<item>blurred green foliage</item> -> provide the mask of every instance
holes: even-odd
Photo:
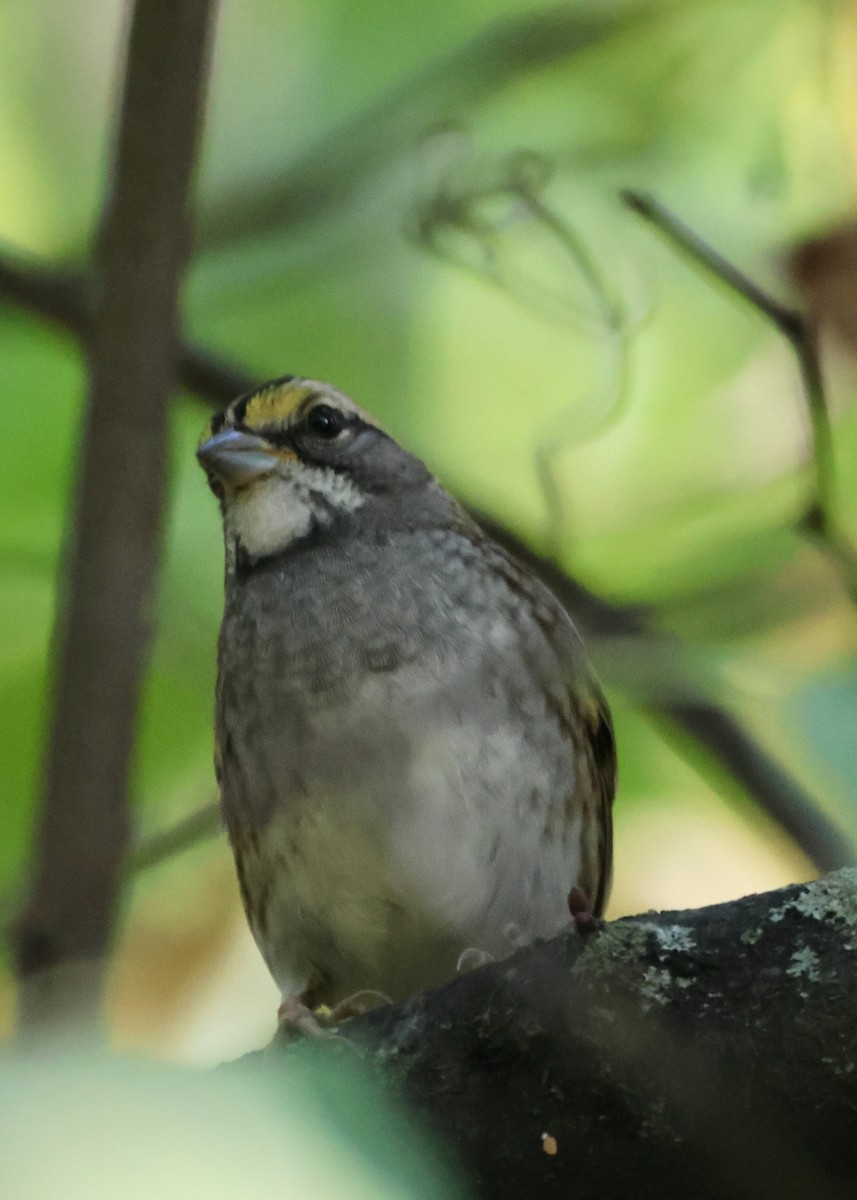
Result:
[[[315,1047],[290,1056],[288,1073],[271,1060],[266,1066],[250,1061],[228,1071],[200,1074],[115,1059],[97,1058],[71,1046],[59,1046],[34,1060],[4,1055],[0,1088],[2,1179],[4,1193],[20,1200],[42,1200],[59,1195],[75,1200],[107,1195],[142,1200],[152,1197],[303,1197],[319,1200],[346,1195],[357,1200],[453,1200],[464,1195],[443,1152],[397,1105],[388,1090],[361,1068],[354,1052]]]
[[[786,295],[782,253],[798,238],[831,226],[854,210],[857,122],[837,104],[836,45],[854,32],[847,5],[796,0],[696,0],[579,4],[548,12],[534,4],[472,0],[437,7],[407,1],[226,0],[222,7],[198,201],[199,247],[185,290],[187,333],[263,377],[292,372],[330,379],[350,392],[457,490],[542,546],[559,543],[566,566],[606,596],[651,604],[656,624],[679,631],[728,701],[851,830],[857,832],[857,761],[850,751],[857,649],[854,617],[834,571],[793,529],[809,480],[802,399],[790,354],[761,319],[681,260],[617,203],[620,185],[650,189],[761,282]],[[0,459],[0,606],[7,635],[0,646],[0,743],[3,795],[0,894],[20,885],[38,788],[59,554],[69,503],[84,378],[79,348],[8,304],[0,306],[5,452]],[[6,0],[0,8],[0,236],[10,249],[81,264],[98,221],[125,11],[119,0]],[[174,407],[171,499],[153,657],[141,714],[134,790],[141,831],[155,831],[213,797],[211,711],[222,566],[216,511],[193,459],[194,444],[206,413],[186,397]],[[622,698],[623,666],[613,657],[607,682],[617,693],[623,811],[691,786],[686,769]],[[503,193],[502,182],[521,150],[547,181],[539,195],[561,226],[582,243],[624,316],[624,340],[618,344],[580,262],[531,211]],[[853,374],[844,369],[836,400],[842,522],[857,533],[857,420]],[[562,529],[551,529],[538,467],[546,449],[563,512]],[[451,238],[427,253],[426,230],[442,234],[450,197],[457,201]],[[623,352],[629,364],[621,403],[615,386]],[[478,234],[480,220],[491,227],[490,256]]]

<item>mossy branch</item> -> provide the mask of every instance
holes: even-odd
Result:
[[[633,1200],[842,1200],[853,1195],[857,1169],[857,1032],[853,998],[857,990],[857,869],[847,869],[813,882],[693,911],[654,913],[615,921],[585,940],[573,932],[533,945],[398,1006],[381,1008],[342,1027],[341,1032],[371,1066],[389,1077],[457,1155],[480,1198]],[[288,1069],[288,1051],[264,1056],[270,1070]],[[253,1063],[252,1055],[230,1069]]]

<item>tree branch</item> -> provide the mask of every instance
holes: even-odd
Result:
[[[15,930],[16,961],[21,980],[21,1031],[29,1034],[52,1022],[72,1019],[84,1027],[95,1028],[100,1007],[102,964],[112,930],[128,836],[128,777],[141,677],[149,639],[149,613],[159,552],[166,465],[166,418],[175,376],[178,290],[188,251],[189,197],[206,75],[213,0],[137,0],[130,27],[124,90],[111,189],[104,211],[89,349],[90,376],[72,536],[56,634],[57,670],[46,771],[29,898]],[[53,290],[54,315],[68,319],[78,301],[67,279]]]
[[[695,911],[650,914],[616,921],[585,940],[573,932],[537,944],[396,1007],[384,1007],[339,1029],[373,1067],[382,1070],[455,1151],[479,1197],[596,1200],[841,1200],[853,1196],[857,1167],[857,1026],[852,1015],[857,981],[857,871],[850,869],[816,882]],[[263,1061],[267,1070],[288,1070],[288,1061],[269,1054],[242,1058],[233,1070]]]
[[[716,250],[709,246],[692,230],[654,198],[630,190],[621,193],[627,206],[660,231],[683,253],[752,306],[783,335],[795,355],[802,382],[809,423],[813,477],[813,492],[797,526],[817,542],[839,571],[852,602],[857,604],[857,551],[838,523],[835,514],[835,463],[833,435],[815,328],[802,312],[789,308],[765,291]]]
[[[126,877],[160,864],[207,839],[215,837],[223,831],[219,801],[212,801],[195,810],[171,826],[150,836],[131,849],[125,864]]]
[[[90,345],[94,317],[91,288],[84,273],[47,267],[35,259],[12,254],[0,255],[0,296],[38,317],[54,322],[73,335],[86,349]],[[240,368],[223,360],[214,352],[184,340],[177,349],[176,372],[180,383],[189,391],[200,396],[208,402],[223,407],[237,396],[252,388],[259,381]]]
[[[630,696],[651,718],[702,747],[795,842],[822,872],[853,864],[855,850],[851,842],[785,768],[763,749],[729,712],[709,698],[683,667],[680,642],[672,635],[652,629],[642,609],[615,605],[589,591],[548,559],[541,556],[484,512],[474,510],[473,516],[492,537],[530,567],[550,587],[577,621],[584,635],[597,645],[598,639],[626,638],[651,667],[653,678],[670,682],[666,691],[656,682],[650,695]]]

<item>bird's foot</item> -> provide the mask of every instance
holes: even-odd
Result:
[[[295,1036],[322,1037],[332,1036],[333,1023],[330,1019],[331,1010],[322,1004],[313,1009],[308,1006],[300,996],[283,997],[277,1011],[278,1025],[277,1039],[291,1040]]]
[[[468,947],[461,952],[456,963],[456,972],[463,974],[488,964],[494,961],[494,957],[487,951],[474,947]]]
[[[492,963],[496,961],[496,956],[490,952],[477,947],[468,947],[463,950],[459,956],[456,967],[457,973],[465,973]],[[503,929],[503,938],[508,948],[502,951],[500,957],[518,950],[527,945],[531,939],[526,936],[517,924],[510,922]]]
[[[333,1008],[328,1010],[330,1023],[335,1024],[356,1016],[360,1016],[377,1008],[394,1003],[390,997],[382,992],[372,989],[363,989],[339,1001]]]
[[[341,1000],[332,1007],[321,1003],[312,1008],[306,1002],[308,995],[283,997],[278,1009],[278,1040],[292,1041],[296,1037],[304,1036],[314,1038],[337,1039],[336,1029],[343,1022],[353,1017],[361,1015],[385,1004],[391,1004],[392,1000],[385,994],[375,990],[365,989]]]
[[[520,927],[512,921],[504,927],[503,934],[506,941],[512,951],[517,951],[528,945],[532,939],[526,935]]]
[[[583,937],[589,937],[601,930],[605,922],[593,914],[590,900],[581,887],[573,886],[568,895],[568,907],[574,928]]]

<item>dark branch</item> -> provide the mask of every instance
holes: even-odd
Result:
[[[841,1200],[853,1196],[857,1167],[857,1024],[852,1020],[857,968],[853,945],[857,923],[857,871],[701,910],[620,919],[585,940],[572,933],[543,942],[395,1007],[379,1009],[340,1028],[374,1068],[382,1070],[458,1156],[477,1196],[492,1200],[527,1197],[592,1200]],[[267,1071],[289,1070],[288,1052],[263,1058]],[[245,1070],[260,1057],[250,1056],[229,1069]]]
[[[853,864],[855,855],[851,841],[826,815],[798,782],[744,730],[734,717],[705,694],[683,668],[680,643],[674,636],[652,629],[642,610],[624,606],[616,606],[591,592],[482,511],[473,513],[484,529],[541,577],[571,612],[586,637],[597,648],[598,640],[626,639],[633,648],[628,652],[637,654],[652,666],[652,676],[670,685],[654,684],[651,696],[634,697],[639,707],[658,723],[701,746],[796,843],[822,872]],[[684,750],[683,740],[679,739],[675,748]]]
[[[153,834],[134,847],[128,857],[125,868],[126,875],[132,875],[161,863],[206,839],[216,836],[221,830],[220,806],[215,800],[196,810],[164,831]]]
[[[41,318],[54,322],[76,337],[85,348],[89,346],[93,324],[92,290],[82,272],[47,268],[36,260],[10,255],[0,255],[0,296]],[[259,381],[234,365],[222,360],[212,351],[184,342],[178,348],[177,374],[180,383],[189,391],[216,405],[225,407],[232,399],[253,387]]]
[[[764,316],[785,338],[794,352],[801,376],[810,426],[814,480],[813,494],[799,526],[817,542],[837,567],[852,600],[857,604],[857,551],[838,525],[834,513],[835,487],[833,437],[815,330],[803,314],[782,304],[706,243],[693,231],[655,199],[632,191],[622,193],[627,205],[655,227],[692,260],[722,282]]]
[[[110,196],[105,204],[88,350],[90,376],[75,508],[56,642],[57,671],[46,772],[28,901],[14,932],[21,986],[21,1030],[32,1033],[50,1022],[72,1020],[94,1028],[100,1005],[102,966],[113,927],[128,838],[128,777],[142,671],[145,663],[165,489],[167,413],[175,376],[179,287],[188,252],[189,196],[206,78],[212,0],[137,0],[130,28],[124,89]],[[72,320],[86,307],[67,276],[48,295],[55,319]]]

